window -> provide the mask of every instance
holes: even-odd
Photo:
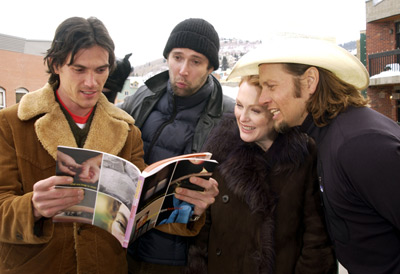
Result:
[[[24,95],[28,93],[28,91],[26,89],[22,88],[18,88],[16,91],[16,103],[19,103],[21,99]]]
[[[1,109],[5,108],[6,104],[5,106],[5,90],[2,88],[0,88],[0,109]]]
[[[139,86],[139,85],[138,81],[133,81],[135,82],[131,82],[130,85],[131,88],[138,88]]]

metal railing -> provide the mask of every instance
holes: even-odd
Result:
[[[379,74],[384,71],[396,71],[400,73],[400,49],[378,53],[368,55],[368,64],[369,72],[370,76],[375,76],[373,75]]]

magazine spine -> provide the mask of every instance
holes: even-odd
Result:
[[[144,181],[145,178],[142,174],[139,178],[137,187],[130,214],[130,217],[127,225],[125,237],[122,247],[126,248],[128,247],[135,219],[138,205],[140,199]]]

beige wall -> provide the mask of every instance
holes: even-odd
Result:
[[[367,23],[373,21],[381,19],[386,18],[400,14],[400,1],[398,0],[383,0],[374,6],[373,0],[370,0],[366,2],[366,21]]]

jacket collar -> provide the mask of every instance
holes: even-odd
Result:
[[[25,121],[38,117],[35,123],[35,131],[39,140],[43,146],[54,159],[56,159],[57,146],[62,145],[66,146],[77,147],[74,136],[62,111],[59,105],[56,101],[54,91],[50,85],[46,84],[43,88],[25,95],[21,100],[18,109],[18,119]],[[88,136],[84,146],[85,148],[98,150],[116,155],[120,152],[124,145],[128,134],[130,124],[134,124],[134,119],[129,115],[120,109],[110,104],[103,94],[99,99]]]
[[[209,102],[206,108],[206,112],[209,116],[214,117],[220,117],[223,112],[223,95],[222,88],[218,80],[214,76],[210,75],[206,83],[213,80],[214,86],[212,90]],[[145,84],[152,92],[156,93],[165,92],[169,79],[169,71],[167,70],[152,77],[145,82]]]
[[[303,132],[308,134],[312,129],[314,122],[313,124],[313,119],[311,114],[309,113],[306,117],[302,124],[301,126],[300,124],[300,130]]]
[[[314,139],[317,144],[319,144],[324,138],[328,128],[329,128],[329,125],[327,126],[320,127],[316,126],[313,120],[312,114],[309,113],[304,121],[302,125],[299,126],[300,131],[303,132],[307,134]]]

